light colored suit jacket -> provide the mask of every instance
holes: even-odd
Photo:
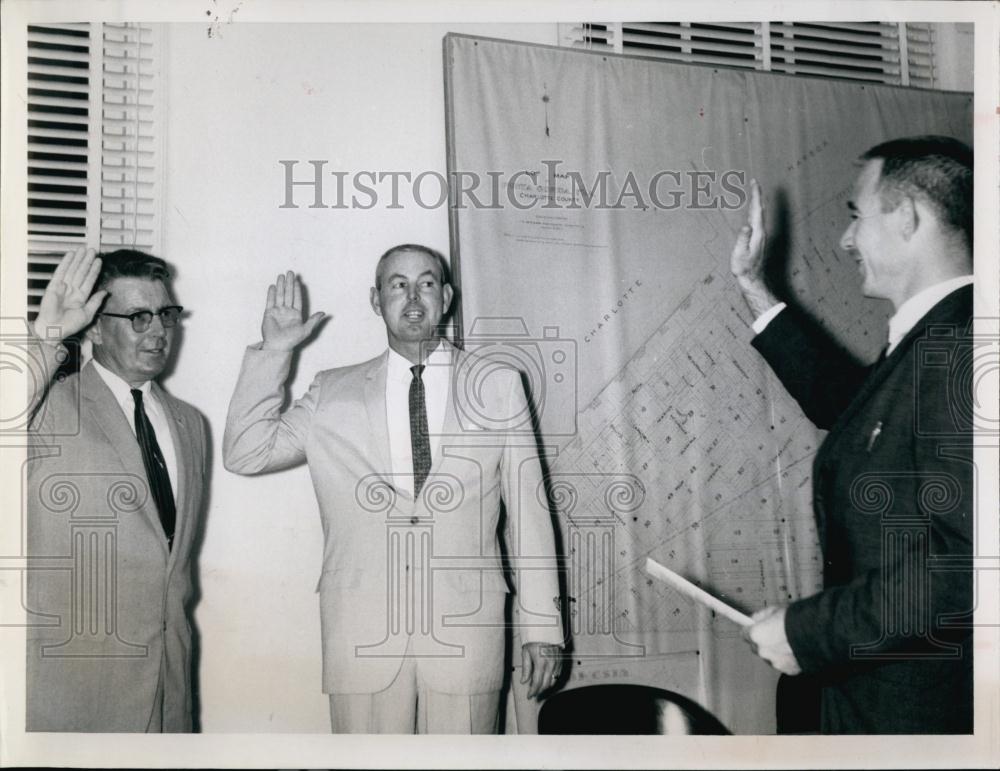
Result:
[[[27,729],[41,731],[138,732],[148,730],[162,671],[163,731],[182,732],[192,729],[191,629],[186,607],[191,597],[192,551],[203,501],[207,447],[204,419],[194,408],[151,385],[168,419],[177,458],[176,526],[173,547],[169,551],[153,498],[149,493],[140,448],[120,406],[91,363],[78,374],[53,382],[34,419],[27,466],[28,553],[31,560],[27,584]]]
[[[403,654],[419,657],[420,676],[434,690],[453,693],[482,693],[499,689],[503,679],[506,584],[501,566],[500,521],[502,500],[507,510],[508,550],[515,559],[516,617],[522,640],[562,644],[553,530],[535,439],[519,374],[511,368],[491,369],[481,382],[473,383],[480,361],[449,345],[454,360],[443,434],[427,481],[417,501],[411,496],[411,475],[392,477],[385,402],[387,352],[362,364],[319,372],[307,393],[283,413],[280,409],[292,354],[248,348],[230,408],[224,441],[224,461],[227,469],[246,475],[308,463],[318,501],[324,534],[323,568],[319,583],[323,645],[323,691],[330,693],[371,693],[387,688],[400,668]]]

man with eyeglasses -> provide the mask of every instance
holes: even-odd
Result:
[[[208,445],[204,419],[196,409],[166,393],[155,381],[169,363],[181,307],[173,304],[167,285],[169,274],[165,261],[128,248],[100,255],[82,249],[66,254],[47,286],[32,331],[45,376],[29,384],[30,415],[27,509],[29,572],[27,584],[27,731],[148,732],[187,732],[192,730],[191,628],[187,614],[192,592],[192,550],[202,506]],[[77,373],[53,378],[67,354],[61,341],[84,330],[94,355]]]

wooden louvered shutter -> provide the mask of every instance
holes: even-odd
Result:
[[[100,249],[105,250],[127,247],[155,253],[159,251],[158,202],[155,193],[159,151],[156,127],[156,93],[157,65],[154,47],[154,30],[148,25],[104,23],[103,28],[103,77],[101,93],[101,165]]]
[[[30,320],[35,317],[41,296],[55,266],[65,251],[88,243],[87,235],[96,229],[97,213],[87,202],[96,200],[97,191],[92,122],[96,110],[90,24],[28,25],[27,105],[28,127],[27,191],[28,201],[28,310]]]
[[[83,245],[105,251],[128,246],[157,254],[161,243],[157,175],[162,168],[158,124],[158,29],[151,25],[115,23],[45,24],[28,26],[28,161],[28,317],[35,318],[39,301],[58,261],[66,251]]]
[[[903,85],[917,85],[910,76],[907,50],[910,37],[906,29],[911,25],[885,22],[830,23],[770,22],[771,67],[774,71],[815,76],[835,77]],[[924,85],[933,86],[933,71],[929,55],[929,30],[924,30],[926,61]]]
[[[687,63],[744,68],[816,77],[829,77],[933,88],[937,85],[934,63],[934,25],[928,23],[852,22],[616,22],[561,24],[559,32],[560,45],[569,47],[645,56]]]

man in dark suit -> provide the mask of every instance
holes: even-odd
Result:
[[[27,476],[28,581],[27,608],[33,619],[27,632],[26,727],[28,731],[181,732],[192,731],[190,598],[192,549],[203,499],[207,439],[204,419],[193,407],[167,394],[155,381],[169,362],[181,307],[174,305],[166,284],[169,274],[163,260],[131,249],[99,255],[81,250],[66,255],[46,289],[33,330],[37,339],[34,348],[48,377],[32,383],[29,393],[32,415]],[[61,340],[84,329],[93,346],[93,358],[77,374],[51,379],[63,355]]]
[[[973,730],[973,683],[971,634],[973,487],[969,382],[960,376],[972,356],[972,150],[947,137],[925,136],[888,141],[865,152],[850,204],[851,221],[839,244],[859,263],[865,296],[888,299],[894,307],[884,354],[870,367],[856,362],[802,313],[783,305],[765,284],[763,215],[758,186],[752,181],[749,224],[740,231],[732,255],[732,271],[756,318],[754,345],[817,427],[830,430],[813,462],[814,507],[824,558],[824,591],[798,601],[758,612],[744,634],[757,654],[786,675],[809,673],[820,683],[822,733],[967,733]]]

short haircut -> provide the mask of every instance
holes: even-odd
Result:
[[[425,254],[437,262],[440,272],[439,279],[442,285],[450,283],[448,264],[443,256],[437,251],[429,247],[417,244],[402,244],[392,247],[382,254],[377,263],[375,274],[375,289],[381,290],[383,264],[387,259],[398,253],[413,252]]]
[[[873,147],[861,156],[862,161],[882,159],[883,163],[879,183],[879,189],[884,209],[894,207],[902,194],[921,198],[934,209],[943,225],[965,237],[967,246],[971,249],[973,234],[973,151],[969,146],[951,137],[934,135],[925,135],[891,140]]]
[[[162,259],[134,249],[119,249],[111,252],[101,253],[97,255],[102,261],[100,272],[94,287],[95,291],[106,288],[113,280],[121,277],[138,278],[167,282],[171,275],[166,262]]]

